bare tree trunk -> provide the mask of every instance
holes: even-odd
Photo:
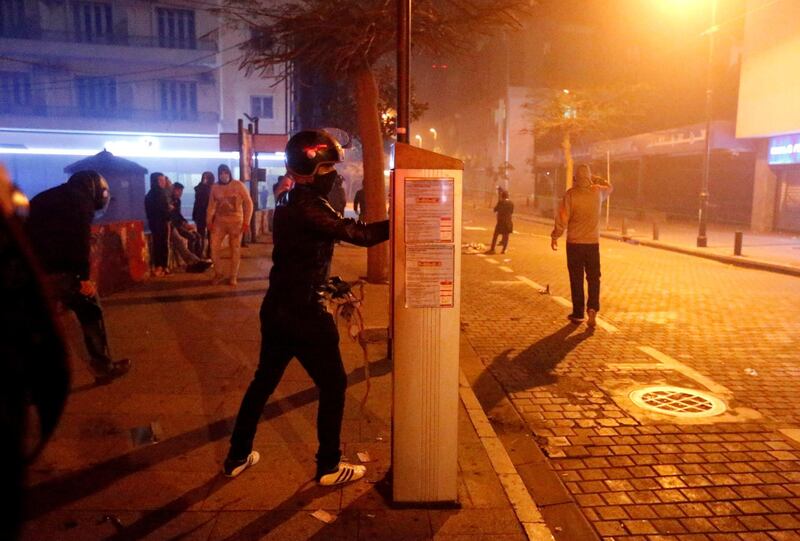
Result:
[[[366,222],[373,222],[386,219],[386,191],[385,187],[383,146],[378,109],[378,91],[375,78],[368,66],[355,74],[357,118],[363,151],[364,186],[366,213]],[[382,243],[368,249],[367,280],[372,283],[382,283],[388,280],[388,243]]]
[[[571,141],[569,131],[563,135],[561,144],[562,150],[564,154],[566,170],[566,190],[570,189],[573,184],[573,160],[571,150]]]

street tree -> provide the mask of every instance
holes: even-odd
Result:
[[[522,133],[533,134],[536,139],[550,139],[558,142],[564,157],[566,173],[566,189],[572,186],[574,164],[571,147],[577,138],[604,135],[614,132],[625,126],[638,116],[637,98],[642,90],[636,86],[623,88],[587,89],[540,89],[530,94],[524,106],[531,126]]]
[[[242,45],[243,53],[242,67],[249,71],[276,70],[280,78],[288,78],[293,66],[323,71],[330,80],[345,80],[351,88],[356,103],[358,132],[363,152],[364,187],[368,222],[386,218],[386,196],[384,178],[384,159],[378,87],[374,69],[396,46],[396,2],[389,0],[299,0],[283,2],[276,0],[223,0],[218,11],[229,23],[250,28],[253,38]],[[412,5],[412,42],[416,51],[438,54],[455,54],[470,51],[476,41],[501,28],[520,28],[519,17],[528,11],[532,0],[415,0]],[[368,249],[368,281],[383,282],[388,278],[388,247],[385,243]]]

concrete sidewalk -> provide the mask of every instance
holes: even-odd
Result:
[[[482,411],[463,377],[459,421],[459,509],[392,509],[386,497],[391,448],[391,363],[386,358],[386,343],[369,346],[371,389],[363,411],[359,408],[366,389],[361,349],[342,332],[342,350],[350,382],[343,429],[344,455],[358,463],[358,453],[369,454],[367,480],[341,488],[319,488],[313,483],[317,392],[297,361],[291,364],[265,411],[255,444],[262,462],[233,481],[219,474],[234,416],[256,365],[259,344],[258,309],[267,284],[270,244],[256,244],[244,249],[239,288],[209,285],[207,276],[179,274],[146,282],[132,290],[103,300],[114,355],[134,359],[132,373],[108,386],[95,387],[83,361],[73,362],[73,393],[53,440],[29,471],[28,515],[23,540],[151,539],[155,540],[362,539],[522,540],[550,538],[545,526],[487,421],[481,426]],[[334,272],[351,281],[365,272],[366,251],[342,245],[336,249]],[[367,326],[387,326],[388,287],[368,285],[364,313]],[[311,515],[321,509],[336,518],[329,524]],[[75,321],[68,320],[72,343],[80,343]]]
[[[733,265],[796,276],[800,276],[800,236],[783,233],[754,233],[745,227],[722,224],[707,224],[707,248],[700,248],[696,246],[698,227],[696,223],[680,222],[660,220],[640,220],[627,217],[623,220],[622,215],[615,214],[612,206],[612,213],[606,227],[604,213],[601,222],[601,236],[609,239],[630,242],[714,260]],[[518,201],[515,208],[515,218],[552,225],[553,219],[540,216],[533,207],[526,206],[524,201]],[[743,232],[742,254],[738,256],[734,255],[734,238],[737,231]],[[654,240],[654,222],[658,230],[658,240]]]

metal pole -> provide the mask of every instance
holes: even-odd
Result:
[[[397,115],[396,136],[398,142],[409,144],[409,139],[410,120],[409,109],[410,96],[409,81],[410,33],[411,0],[397,0],[398,12],[397,79],[398,96]]]
[[[709,37],[707,68],[706,102],[705,107],[706,122],[705,133],[705,150],[703,164],[703,175],[700,195],[699,218],[699,228],[697,240],[697,247],[707,247],[707,230],[709,190],[709,175],[711,151],[712,108],[713,100],[713,71],[714,37],[716,30],[716,20],[717,0],[711,0],[711,25],[708,31]]]
[[[505,56],[505,99],[504,138],[504,152],[505,172],[504,176],[506,180],[506,184],[505,188],[508,189],[508,168],[510,160],[510,52],[508,32],[504,32]]]
[[[611,195],[609,193],[606,199],[606,214],[605,225],[607,230],[609,229],[610,207],[610,199]],[[610,152],[608,149],[606,153],[607,155],[607,180],[609,184],[611,183],[610,162]]]
[[[251,174],[251,197],[253,200],[253,213],[251,218],[250,233],[251,242],[256,242],[257,232],[256,228],[257,224],[257,218],[256,211],[259,210],[258,188],[259,170],[258,153],[255,149],[255,137],[253,137],[254,159],[254,174]],[[256,136],[259,132],[259,118],[255,117],[253,120],[254,128],[254,133]]]

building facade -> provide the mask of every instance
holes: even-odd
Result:
[[[800,102],[798,98],[800,87],[800,1],[795,0],[777,3],[766,0],[748,0],[736,132],[738,137],[756,138],[758,142],[758,153],[754,170],[755,183],[754,187],[751,227],[758,231],[773,231],[800,232]]]
[[[0,160],[7,165],[14,180],[31,196],[64,180],[64,166],[105,149],[116,155],[136,161],[152,172],[160,170],[189,187],[197,183],[203,170],[215,171],[219,162],[238,167],[238,154],[219,152],[218,133],[236,131],[236,121],[246,114],[259,117],[260,133],[286,133],[287,106],[285,87],[268,74],[245,75],[240,69],[240,45],[252,37],[247,29],[228,28],[219,16],[207,10],[214,4],[177,0],[162,3],[143,0],[0,0]],[[278,156],[260,156],[260,165],[274,166],[276,175],[283,161]],[[184,204],[191,204],[193,191],[187,188]]]

